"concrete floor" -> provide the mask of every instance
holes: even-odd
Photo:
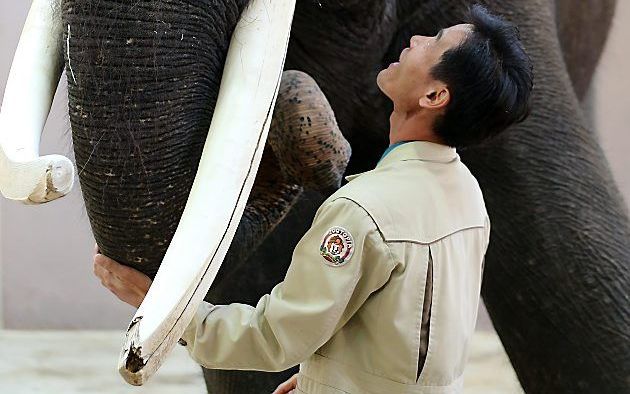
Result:
[[[41,393],[86,394],[148,393],[155,394],[206,394],[200,368],[188,356],[184,348],[178,346],[155,376],[143,387],[128,386],[117,373],[116,365],[123,337],[118,331],[11,331],[0,331],[0,393],[21,394]],[[465,394],[509,394],[523,393],[495,332],[480,331],[475,334],[465,378]]]

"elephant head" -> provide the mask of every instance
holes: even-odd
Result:
[[[483,1],[487,6],[517,24],[536,71],[533,110],[528,120],[493,142],[459,152],[482,186],[493,226],[482,292],[490,315],[526,392],[625,392],[628,388],[630,343],[627,336],[630,314],[627,290],[630,286],[630,228],[627,214],[593,132],[588,126],[579,104],[600,55],[614,8],[614,0],[581,2],[534,0]],[[68,81],[69,107],[77,167],[92,228],[101,250],[112,258],[154,275],[173,237],[191,189],[216,103],[230,38],[248,0],[158,1],[64,0],[60,32]],[[387,122],[391,106],[375,85],[375,74],[396,58],[412,34],[429,34],[460,21],[471,1],[407,0],[297,1],[285,67],[308,73],[328,98],[337,122],[353,149],[348,172],[371,169],[387,144]],[[306,145],[302,137],[286,137],[313,126],[312,117],[291,109],[316,89],[311,79],[293,76],[283,83],[279,100],[287,109],[277,111],[254,189],[211,297],[238,301],[239,282],[250,273],[275,268],[278,275],[269,281],[279,282],[295,239],[295,228],[272,231],[296,202],[302,216],[292,220],[307,225],[314,208],[301,195],[304,188],[318,189],[309,196],[324,196],[337,186],[347,150],[337,136],[333,142],[314,143],[305,159],[294,159]],[[207,371],[213,391],[252,390],[244,376],[257,378],[257,392],[271,388],[276,377]],[[40,165],[38,182],[62,193],[68,185],[67,162],[57,158]],[[280,246],[255,260],[246,260],[267,236],[265,244]],[[267,282],[245,288],[246,296],[259,297],[271,286]],[[311,181],[300,176],[311,171],[331,181]],[[587,21],[598,28],[586,35],[577,21]],[[318,166],[321,155],[332,157]],[[298,85],[308,87],[296,95]],[[589,40],[575,38],[576,31]],[[332,122],[332,114],[321,118]]]
[[[312,79],[300,73],[285,73],[284,83],[280,83],[294,2],[251,1],[221,5],[183,2],[159,3],[126,3],[50,2],[36,1],[31,12],[36,30],[54,45],[47,60],[57,66],[56,57],[63,41],[69,85],[69,106],[78,171],[90,221],[101,251],[154,277],[164,258],[164,262],[151,290],[166,282],[166,291],[150,291],[129,328],[129,341],[121,368],[131,382],[138,383],[142,375],[136,375],[149,360],[156,362],[142,371],[154,370],[176,337],[172,325],[186,326],[186,313],[190,314],[205,294],[241,221],[232,261],[243,260],[283,216],[304,187],[334,191],[339,185],[349,154],[349,146],[339,132],[329,106]],[[281,95],[268,148],[264,145],[278,91]],[[55,196],[59,188],[44,175],[44,191]],[[264,169],[245,208],[260,161]],[[188,16],[201,9],[208,11],[193,24]],[[180,262],[193,259],[204,264],[186,269]],[[150,24],[157,24],[144,36],[136,31]],[[179,276],[179,291],[171,284],[173,275]],[[21,44],[31,37],[28,24]],[[54,80],[57,67],[46,75]],[[50,4],[62,6],[61,10],[47,8]],[[105,27],[118,20],[117,28]],[[47,164],[47,157],[34,159]],[[79,22],[83,17],[95,23]],[[188,271],[188,280],[180,276]]]

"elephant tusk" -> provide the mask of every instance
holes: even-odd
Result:
[[[74,165],[68,158],[58,155],[39,156],[40,137],[50,110],[57,85],[61,76],[63,63],[62,40],[61,0],[33,0],[15,55],[9,75],[0,112],[0,191],[6,198],[30,204],[39,204],[54,200],[67,194],[71,190],[74,180]]]
[[[151,287],[129,326],[118,364],[119,372],[128,383],[141,386],[154,374],[179,339],[214,280],[234,236],[254,181],[264,148],[281,79],[296,0],[252,0],[241,16],[231,40],[223,75],[217,104],[192,188],[180,222]]]

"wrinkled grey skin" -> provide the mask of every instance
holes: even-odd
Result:
[[[579,104],[589,84],[609,29],[616,1],[528,0],[484,1],[492,9],[519,25],[523,41],[534,62],[536,76],[532,116],[493,142],[459,152],[482,186],[493,225],[482,292],[489,313],[526,393],[621,393],[630,391],[630,228],[627,214],[593,130],[589,129]],[[125,6],[105,1],[67,1],[63,17],[73,25],[72,64],[79,83],[69,80],[70,112],[82,188],[95,236],[105,254],[153,275],[182,211],[214,103],[226,42],[207,42],[213,38],[226,41],[231,27],[216,25],[233,19],[247,1],[210,1],[221,13],[185,1],[139,2]],[[372,168],[387,145],[388,116],[392,106],[375,86],[376,73],[396,59],[412,34],[434,34],[440,28],[458,23],[469,1],[445,0],[319,0],[300,0],[297,5],[286,68],[304,70],[316,80],[329,99],[344,134],[354,149],[347,173],[355,173]],[[325,195],[300,191],[283,194],[284,208],[246,212],[222,270],[207,299],[215,303],[241,302],[254,303],[284,277],[294,245],[310,224],[314,211]],[[209,393],[268,393],[289,374],[205,371]],[[166,165],[164,158],[185,156],[188,166]],[[196,40],[176,43],[182,29]],[[287,218],[274,229],[271,224],[288,213]],[[126,41],[134,33],[139,43]],[[96,22],[110,29],[94,29]],[[145,79],[146,70],[152,70],[151,78]],[[209,24],[214,30],[204,36]]]

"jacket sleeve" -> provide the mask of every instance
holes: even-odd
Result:
[[[285,370],[305,360],[330,339],[350,318],[364,302],[370,294],[380,288],[388,281],[394,265],[391,255],[376,226],[367,212],[354,202],[344,198],[338,198],[322,205],[317,212],[311,227],[297,244],[284,281],[275,286],[271,292],[260,299],[255,307],[241,304],[217,305],[202,303],[183,335],[187,350],[195,361],[206,368],[275,371]],[[328,236],[340,228],[351,237]],[[352,249],[349,256],[347,246],[351,243]],[[323,243],[326,238],[332,242]]]

